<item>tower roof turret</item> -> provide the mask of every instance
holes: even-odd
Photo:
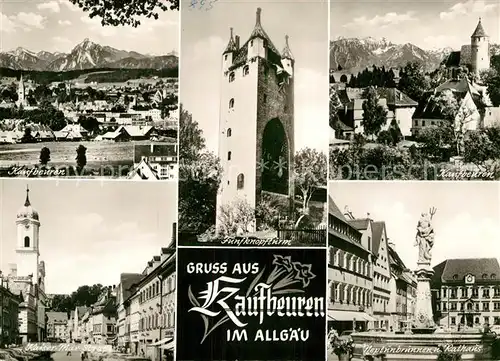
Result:
[[[287,34],[285,37],[285,46],[282,52],[282,58],[287,59],[294,60],[293,54],[292,53],[290,49],[288,39],[289,41],[289,37]]]
[[[234,41],[233,34],[233,28],[230,28],[230,38],[227,46],[223,53],[223,54],[235,51],[236,50],[237,50],[236,42]]]
[[[29,198],[29,189],[27,186],[26,193],[26,197],[25,201],[24,206],[19,209],[17,214],[17,218],[20,219],[26,219],[26,218],[30,219],[39,220],[39,215],[37,211],[32,207]]]
[[[483,27],[481,22],[481,18],[479,18],[479,21],[477,26],[474,32],[471,37],[488,37],[488,36],[485,31]]]
[[[268,47],[274,52],[279,55],[279,52],[272,42],[267,34],[264,30],[261,24],[261,8],[257,8],[256,15],[256,23],[248,41],[250,41],[255,38],[260,38],[266,40]]]

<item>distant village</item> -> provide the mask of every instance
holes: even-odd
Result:
[[[397,145],[401,148],[415,147],[426,154],[434,150],[447,154],[441,160],[438,155],[431,157],[437,162],[459,162],[463,165],[463,156],[469,154],[474,159],[482,160],[472,153],[471,145],[473,141],[476,148],[482,148],[481,140],[489,137],[490,129],[500,127],[500,107],[495,106],[490,98],[484,76],[491,69],[489,39],[480,21],[471,36],[470,45],[463,45],[460,51],[454,51],[443,60],[441,67],[430,74],[419,73],[418,65],[410,63],[404,68],[369,68],[359,74],[352,74],[340,68],[330,70],[330,97],[331,105],[334,109],[330,117],[330,149],[349,149],[357,135],[366,137],[367,141],[390,145]],[[379,111],[386,119],[367,130],[365,124],[378,117],[365,114],[365,109],[368,105],[372,111]],[[449,125],[452,129],[456,151],[437,134]],[[374,104],[366,105],[369,87]],[[467,135],[483,132],[476,137]],[[436,147],[429,146],[432,142],[437,143]],[[365,86],[358,85],[365,82]]]
[[[0,87],[0,144],[65,141],[96,141],[119,142],[135,140],[163,140],[177,137],[178,113],[178,102],[177,95],[178,79],[148,79],[144,81],[129,81],[122,83],[88,83],[72,81],[47,84],[37,84],[21,75],[20,79],[3,78]]]

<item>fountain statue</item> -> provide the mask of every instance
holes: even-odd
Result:
[[[431,222],[433,217],[436,212],[436,208],[432,207],[428,213],[422,213],[417,225],[417,231],[415,243],[419,250],[416,273],[417,277],[417,294],[416,301],[415,318],[413,326],[413,332],[422,333],[432,333],[436,328],[433,318],[433,313],[432,309],[430,281],[434,273],[430,266],[432,255],[431,251],[434,244],[434,229]]]

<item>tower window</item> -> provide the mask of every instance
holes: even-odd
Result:
[[[266,104],[267,102],[267,96],[265,93],[263,96],[263,103]]]
[[[231,72],[229,76],[229,82],[233,82],[235,79],[235,73],[233,72]]]
[[[30,239],[27,235],[24,239],[24,247],[30,247]]]
[[[244,176],[241,172],[237,177],[237,189],[243,189],[244,185]]]
[[[228,160],[231,160],[231,156],[232,154],[230,150],[228,153]]]
[[[229,109],[233,109],[234,107],[234,98],[231,98],[229,102]]]
[[[249,66],[247,65],[243,67],[243,76],[245,76],[249,74]]]
[[[224,60],[227,60],[228,56],[226,53],[224,56]]]
[[[250,41],[250,46],[253,46],[253,40]]]
[[[232,133],[232,132],[231,128],[228,128],[227,131],[227,137],[231,137]]]

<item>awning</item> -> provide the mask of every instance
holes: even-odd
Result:
[[[175,340],[171,340],[171,341],[161,346],[160,345],[160,349],[169,350],[173,350],[175,346]]]
[[[162,339],[154,343],[150,344],[150,346],[157,346],[165,344],[173,339],[171,338],[166,338]]]
[[[332,310],[328,310],[328,318],[335,321],[375,321],[377,320],[373,317],[364,312],[358,311],[359,312],[354,311]]]

